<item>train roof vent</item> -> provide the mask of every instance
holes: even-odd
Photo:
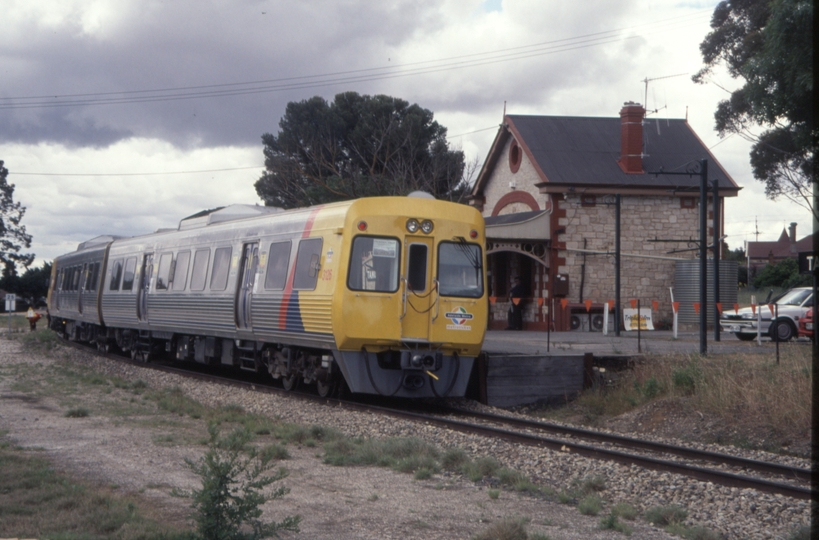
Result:
[[[77,251],[81,251],[86,249],[103,246],[113,241],[124,237],[120,236],[106,235],[100,235],[79,244],[77,250]]]
[[[178,229],[184,230],[202,227],[213,224],[256,217],[282,212],[283,208],[265,206],[241,204],[235,204],[229,206],[206,210],[190,216],[181,220]]]

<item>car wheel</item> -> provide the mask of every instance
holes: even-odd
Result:
[[[772,340],[784,342],[792,339],[796,332],[794,325],[790,320],[785,319],[781,319],[775,321],[771,326],[770,332]]]
[[[735,335],[739,340],[746,341],[751,341],[755,339],[756,338],[756,334],[741,333],[736,332]]]

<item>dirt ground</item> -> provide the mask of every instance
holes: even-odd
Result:
[[[600,517],[580,515],[577,508],[503,490],[497,499],[490,498],[487,487],[456,477],[441,474],[427,480],[413,480],[413,476],[375,467],[335,467],[321,463],[321,448],[287,445],[291,458],[281,463],[291,474],[282,483],[291,489],[288,496],[265,507],[265,518],[279,520],[288,515],[302,515],[301,533],[292,537],[322,540],[403,539],[445,540],[474,537],[504,517],[523,517],[529,520],[528,531],[553,540],[623,538],[621,533],[599,529]],[[35,449],[54,463],[57,469],[76,478],[125,493],[137,494],[159,519],[180,524],[189,523],[191,501],[170,495],[173,488],[188,489],[198,486],[199,479],[184,465],[184,458],[199,457],[204,450],[201,442],[205,432],[204,422],[172,416],[147,422],[127,415],[95,415],[82,418],[66,418],[66,399],[58,394],[42,394],[36,381],[48,376],[51,370],[65,368],[59,361],[21,355],[15,342],[0,341],[0,429],[20,447]],[[638,521],[629,523],[634,529],[631,539],[672,538],[660,530]],[[72,403],[83,400],[93,406],[95,402],[117,398],[118,388],[111,392],[72,397]],[[119,397],[127,403],[127,393]]]

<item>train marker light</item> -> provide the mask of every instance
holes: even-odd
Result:
[[[470,238],[475,239],[478,237],[478,232],[475,230],[471,230],[469,234]]]
[[[366,231],[367,229],[367,223],[364,221],[360,221],[357,225],[358,230],[362,231]]]
[[[413,233],[417,232],[420,226],[419,222],[415,219],[414,218],[410,218],[406,223],[406,227],[409,232]]]
[[[431,233],[434,227],[432,221],[428,220],[424,220],[421,225],[421,230],[426,234],[427,234]]]

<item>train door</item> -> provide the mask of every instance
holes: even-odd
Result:
[[[435,311],[438,295],[437,291],[432,284],[431,273],[432,243],[431,239],[417,238],[411,238],[406,244],[405,266],[404,314],[402,321],[402,337],[411,340],[428,340],[431,318]]]
[[[153,253],[145,253],[143,259],[141,278],[137,296],[137,317],[140,322],[146,322],[148,319],[148,295],[151,283],[153,272]]]
[[[85,287],[85,277],[88,270],[88,264],[83,264],[79,279],[77,307],[79,315],[83,313],[83,294]]]
[[[256,242],[244,244],[241,270],[236,302],[236,325],[239,330],[250,330],[252,326],[251,314],[252,298],[256,282],[259,263],[259,244]]]

